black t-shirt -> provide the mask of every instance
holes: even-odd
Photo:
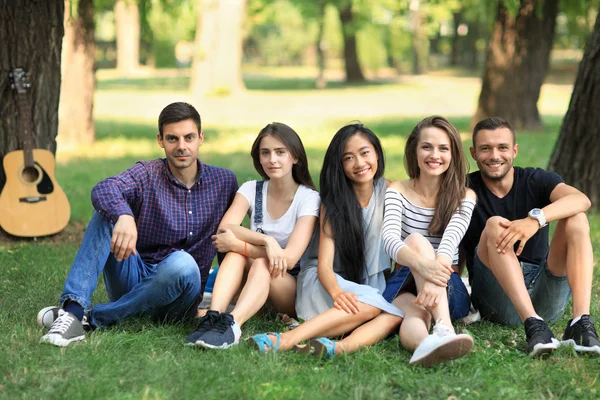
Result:
[[[501,216],[512,221],[528,217],[528,212],[534,208],[542,208],[551,203],[550,198],[551,193],[557,185],[564,181],[558,174],[538,168],[526,168],[514,167],[514,180],[512,188],[506,196],[499,198],[492,193],[485,185],[479,171],[468,174],[468,186],[477,194],[477,203],[468,229],[462,242],[469,274],[469,279],[472,280],[472,271],[474,252],[486,223],[491,216]],[[548,225],[538,231],[526,244],[519,258],[520,261],[537,264],[541,263],[546,258],[549,248],[548,238],[549,232]],[[515,250],[519,246],[515,245]]]

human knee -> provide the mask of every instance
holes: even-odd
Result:
[[[188,253],[184,251],[178,251],[170,255],[161,263],[159,265],[156,278],[160,281],[167,283],[176,281],[182,279],[188,282],[200,283],[200,275],[198,265],[192,256]]]
[[[481,236],[480,243],[481,245],[481,240],[487,241],[486,245],[491,244],[495,246],[498,239],[505,229],[501,226],[501,222],[506,220],[504,218],[497,216],[493,216],[488,219],[485,226]]]
[[[589,222],[587,217],[585,213],[581,212],[558,222],[562,225],[568,238],[578,237],[585,236],[589,236],[590,232]]]
[[[435,257],[435,252],[430,242],[422,235],[418,233],[410,233],[404,241],[411,249],[419,254],[419,255],[424,256]]]

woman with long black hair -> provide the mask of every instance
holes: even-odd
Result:
[[[334,136],[326,152],[320,178],[321,199],[320,232],[313,237],[301,264],[301,272],[298,279],[296,309],[298,316],[306,321],[297,328],[282,334],[272,333],[254,335],[252,339],[261,352],[295,349],[310,352],[328,359],[342,352],[352,352],[363,346],[373,344],[385,337],[396,328],[402,320],[402,311],[384,299],[381,294],[386,286],[384,271],[390,268],[390,258],[385,254],[381,239],[385,194],[387,182],[383,177],[385,166],[384,154],[380,141],[372,131],[361,124],[343,126]],[[344,334],[352,331],[351,335],[338,342],[325,338]],[[299,345],[303,340],[318,338],[310,341],[308,345]]]

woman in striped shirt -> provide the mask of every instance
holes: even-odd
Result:
[[[405,317],[400,327],[400,338],[402,345],[414,353],[409,363],[428,366],[463,356],[469,352],[474,340],[467,334],[456,334],[451,321],[465,316],[469,309],[469,296],[458,272],[458,246],[468,227],[476,199],[475,193],[466,187],[467,160],[463,151],[459,132],[448,120],[439,116],[431,116],[421,121],[413,130],[407,140],[405,150],[405,164],[410,180],[392,182],[386,192],[384,219],[382,233],[385,252],[398,264],[389,281],[383,296],[404,311]],[[436,321],[433,333],[428,335],[432,319]]]

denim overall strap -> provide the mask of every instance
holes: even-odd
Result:
[[[263,200],[263,187],[264,181],[257,181],[256,184],[255,205],[254,210],[254,223],[256,227],[256,231],[259,233],[265,233],[262,229],[263,217],[263,210],[262,206]]]

